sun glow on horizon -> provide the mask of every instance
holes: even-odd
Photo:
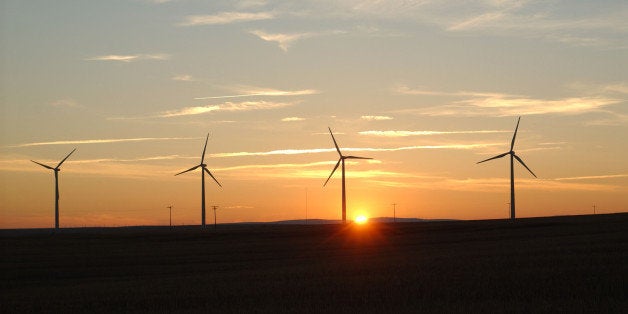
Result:
[[[362,214],[358,215],[357,215],[354,220],[356,224],[366,224],[368,221],[368,217]]]

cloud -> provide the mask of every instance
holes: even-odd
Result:
[[[212,105],[188,107],[176,110],[166,111],[159,113],[152,117],[165,118],[183,116],[196,115],[211,112],[227,111],[230,112],[240,111],[263,110],[285,107],[293,105],[293,103],[270,102],[264,101],[249,101],[245,102],[236,103],[228,102],[216,105]]]
[[[402,131],[390,130],[380,131],[373,130],[369,131],[363,131],[357,132],[361,135],[366,135],[386,137],[399,137],[420,136],[439,135],[462,134],[479,134],[502,133],[512,132],[511,131],[499,130],[486,130],[464,131]]]
[[[107,158],[93,159],[73,160],[72,163],[78,164],[109,163],[130,163],[134,162],[157,161],[169,160],[186,159],[196,159],[199,157],[186,157],[178,155],[166,155],[164,156],[157,156],[134,158],[129,158],[125,159],[117,158]]]
[[[238,87],[235,89],[238,95],[231,95],[215,96],[199,97],[193,98],[196,100],[214,99],[235,98],[247,97],[260,96],[272,96],[276,97],[287,96],[298,96],[318,94],[321,92],[313,89],[295,90],[281,90],[265,88],[253,87]]]
[[[426,145],[410,146],[390,148],[342,148],[342,152],[388,152],[412,150],[420,150],[425,149],[429,150],[438,149],[446,149],[463,150],[476,149],[497,146],[503,146],[503,143],[474,143],[470,144],[456,143],[451,144],[435,145]],[[215,157],[219,158],[230,157],[262,156],[281,155],[293,155],[310,154],[332,152],[336,152],[335,148],[315,148],[313,149],[285,149],[261,152],[241,152],[219,153],[211,154],[211,157]]]
[[[363,115],[365,116],[361,116],[361,119],[369,121],[375,121],[392,120],[393,118],[394,117],[386,116],[379,116],[367,115]]]
[[[399,85],[391,89],[394,94],[407,95],[413,95],[436,96],[463,97],[502,97],[506,95],[506,94],[495,93],[481,92],[465,91],[449,92],[429,90],[424,87],[415,88],[411,88],[405,85]]]
[[[156,141],[184,140],[197,139],[199,138],[174,137],[169,138],[136,138],[114,139],[98,139],[76,140],[53,141],[47,142],[37,142],[20,144],[8,146],[9,147],[28,147],[35,146],[58,145],[85,144],[101,144],[110,143],[133,142]]]
[[[309,37],[317,35],[313,33],[291,33],[293,34],[279,33],[272,34],[259,30],[255,30],[250,32],[250,33],[255,35],[264,41],[275,42],[278,44],[279,48],[286,52],[292,43],[298,40]]]
[[[79,108],[84,107],[79,104],[73,99],[60,99],[50,103],[51,106],[56,107],[75,108]]]
[[[624,82],[619,82],[621,83],[609,84],[603,87],[604,91],[616,93],[628,95],[628,83]]]
[[[135,54],[133,55],[106,55],[98,56],[86,59],[88,61],[108,61],[127,62],[131,62],[143,60],[166,60],[170,59],[170,55],[166,54]]]
[[[184,21],[178,24],[180,26],[189,26],[212,25],[220,25],[245,22],[272,19],[275,17],[273,13],[269,12],[224,12],[214,15],[192,15],[186,16]]]
[[[475,92],[449,92],[429,91],[421,89],[415,90],[402,86],[395,89],[395,92],[408,95],[425,95],[469,98],[461,100],[454,101],[446,105],[410,110],[413,113],[436,116],[441,115],[495,115],[502,116],[525,115],[554,114],[580,114],[595,111],[600,111],[605,107],[617,104],[622,102],[622,100],[602,96],[573,97],[558,99],[540,99],[517,95],[495,93]]]
[[[305,118],[297,117],[287,117],[280,120],[283,122],[294,122],[307,120]]]
[[[181,74],[183,75],[177,75],[173,77],[172,76],[172,80],[178,81],[191,82],[196,80],[191,76],[186,74]]]
[[[553,180],[560,181],[583,180],[597,180],[602,179],[623,178],[628,178],[628,174],[613,174],[611,175],[602,175],[588,176],[568,177],[556,178]]]

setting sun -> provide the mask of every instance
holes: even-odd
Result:
[[[356,215],[355,222],[358,224],[364,224],[368,222],[368,217],[367,217],[364,215],[358,215],[357,217]]]

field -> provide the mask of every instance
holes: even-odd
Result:
[[[606,215],[523,219],[513,223],[503,220],[396,223],[371,223],[364,225],[219,225],[217,230],[194,227],[178,228],[157,228],[66,229],[53,234],[50,230],[0,230],[1,255],[0,260],[0,313],[43,312],[51,313],[88,312],[380,312],[628,312],[628,214]]]

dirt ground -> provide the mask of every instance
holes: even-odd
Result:
[[[55,233],[50,230],[0,230],[0,313],[134,312],[269,312],[351,312],[517,312],[526,313],[549,312],[628,312],[628,214],[521,219],[514,223],[504,220],[399,223],[371,223],[364,225],[220,225],[217,230],[194,227],[161,227],[64,229]]]

